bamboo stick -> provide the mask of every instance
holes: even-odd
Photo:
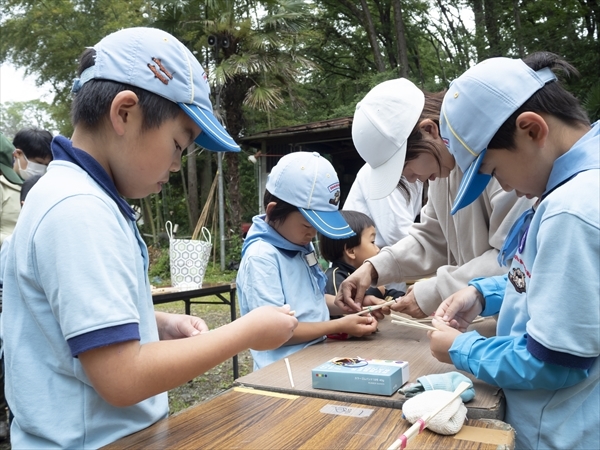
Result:
[[[376,305],[363,307],[363,310],[356,313],[353,313],[353,315],[360,315],[381,309],[384,307],[389,306],[395,303],[396,303],[396,299],[392,299],[389,296],[385,299],[389,301]]]
[[[419,329],[431,331],[437,331],[437,329],[433,327],[422,324],[395,320],[392,320],[391,323]]]

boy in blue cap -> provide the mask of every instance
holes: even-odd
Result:
[[[255,371],[306,347],[325,339],[326,335],[343,334],[358,336],[369,335],[377,330],[377,322],[374,317],[351,315],[329,321],[330,315],[343,315],[341,310],[333,305],[334,296],[324,297],[327,277],[318,264],[312,241],[318,232],[332,239],[343,239],[355,235],[338,210],[340,199],[340,187],[338,177],[331,163],[317,153],[305,152],[294,152],[281,158],[269,175],[264,196],[266,214],[255,216],[242,248],[242,258],[236,281],[242,315],[250,314],[265,305],[282,306],[288,305],[294,311],[299,323],[291,339],[278,349],[263,351],[252,350]],[[266,327],[272,326],[265,320]]]
[[[54,160],[27,200],[12,238],[4,274],[4,307],[3,316],[8,402],[15,417],[11,427],[12,448],[98,448],[151,425],[169,414],[166,391],[186,382],[248,347],[265,349],[277,347],[289,339],[298,321],[284,308],[264,308],[207,334],[206,323],[195,317],[154,311],[147,272],[149,255],[135,223],[133,212],[123,198],[140,198],[160,191],[172,171],[179,171],[182,151],[193,142],[213,151],[239,151],[238,146],[213,116],[206,74],[192,53],[172,35],[157,29],[134,28],[117,31],[83,53],[73,90],[75,96],[72,108],[74,131],[71,140],[57,135],[52,144]]]
[[[600,286],[600,127],[597,122],[592,125],[578,101],[560,85],[551,69],[560,69],[568,75],[575,72],[570,65],[551,53],[539,52],[524,59],[492,58],[471,68],[452,83],[443,101],[441,128],[458,163],[465,172],[460,191],[453,208],[454,212],[469,204],[481,193],[493,175],[505,190],[515,190],[519,196],[539,199],[535,207],[523,214],[509,233],[499,258],[501,263],[511,264],[506,276],[472,280],[469,286],[445,300],[436,312],[435,331],[429,333],[434,356],[503,389],[506,399],[506,421],[516,429],[516,449],[600,449],[600,362],[600,324],[598,298]],[[499,313],[496,337],[484,338],[476,332],[460,334],[479,312],[484,316]]]

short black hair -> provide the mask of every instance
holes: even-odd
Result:
[[[25,155],[28,159],[35,158],[40,158],[45,159],[49,157],[52,159],[51,144],[53,137],[49,131],[37,128],[24,128],[17,132],[13,140],[13,146],[18,149],[22,150]]]
[[[29,178],[23,182],[21,186],[20,197],[20,201],[23,203],[32,187],[37,183],[42,176],[43,175],[34,175]]]
[[[91,129],[96,129],[108,113],[115,96],[120,92],[127,90],[134,92],[138,98],[143,117],[142,129],[146,130],[159,127],[164,121],[178,117],[182,110],[177,104],[158,95],[141,88],[127,84],[108,80],[92,79],[84,84],[74,97],[71,109],[71,118],[73,126],[82,123]],[[78,77],[86,69],[94,65],[96,52],[94,48],[88,48],[81,54],[78,70]]]
[[[557,80],[547,84],[535,93],[505,121],[488,144],[488,149],[515,149],[516,120],[519,115],[528,111],[549,114],[570,125],[591,125],[587,114],[577,98],[561,86],[561,82]],[[535,71],[547,67],[560,70],[567,77],[579,75],[578,71],[571,65],[557,55],[549,52],[536,52],[524,58],[523,62]]]
[[[350,249],[361,245],[361,235],[364,230],[369,227],[375,227],[374,221],[368,216],[362,212],[347,210],[339,211],[355,234],[355,235],[348,238],[340,239],[333,239],[319,233],[319,246],[322,257],[326,260],[332,262],[342,258],[345,249]]]
[[[265,189],[263,200],[263,204],[265,208],[269,203],[273,202],[277,203],[275,207],[268,215],[269,222],[276,224],[280,224],[284,222],[291,213],[298,211],[297,207],[286,202],[280,199]]]

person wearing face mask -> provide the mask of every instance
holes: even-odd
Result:
[[[46,171],[48,165],[52,159],[51,147],[52,135],[49,131],[36,128],[26,128],[19,131],[15,136],[13,140],[13,144],[15,148],[13,155],[14,159],[13,170],[18,173],[23,180],[25,180],[35,175],[43,175]]]
[[[533,204],[534,199],[520,198],[513,192],[504,192],[497,181],[490,182],[481,196],[469,206],[457,212],[450,210],[458,193],[463,174],[447,147],[447,137],[440,134],[440,112],[444,93],[425,93],[407,79],[400,78],[381,83],[372,89],[356,107],[352,128],[353,141],[358,152],[370,167],[370,198],[377,199],[385,197],[398,188],[407,189],[406,182],[429,181],[428,202],[421,211],[421,222],[410,226],[407,236],[391,247],[386,247],[376,256],[370,258],[341,284],[334,304],[348,313],[359,311],[363,305],[364,293],[369,286],[428,278],[411,285],[406,294],[390,309],[419,318],[434,313],[443,300],[464,287],[473,278],[505,274],[508,269],[499,267],[497,257],[512,223]],[[366,297],[364,304],[368,305],[373,297]],[[381,318],[382,314],[376,310],[375,315]]]

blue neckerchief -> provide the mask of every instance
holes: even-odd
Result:
[[[51,148],[54,160],[61,160],[70,162],[80,167],[92,177],[115,202],[126,217],[135,222],[135,216],[133,210],[125,200],[119,194],[113,181],[103,167],[89,154],[73,146],[70,140],[62,136],[56,136],[52,142]]]
[[[600,169],[600,155],[597,149],[586,147],[587,141],[596,138],[600,133],[599,121],[592,125],[592,129],[587,133],[567,152],[556,159],[553,165],[546,188],[542,196],[535,206],[524,212],[515,222],[511,228],[498,255],[498,263],[501,265],[509,266],[517,251],[521,253],[524,248],[527,237],[528,230],[538,204],[556,189],[573,178],[579,173],[585,171],[593,169]]]
[[[318,284],[320,291],[324,294],[327,280],[326,274],[321,269],[316,258],[314,247],[311,242],[305,246],[296,245],[292,243],[279,234],[275,229],[265,222],[265,215],[262,215],[253,217],[253,224],[248,233],[242,247],[242,258],[247,248],[254,242],[258,240],[262,240],[270,244],[284,252],[300,252],[308,262],[310,269]]]

